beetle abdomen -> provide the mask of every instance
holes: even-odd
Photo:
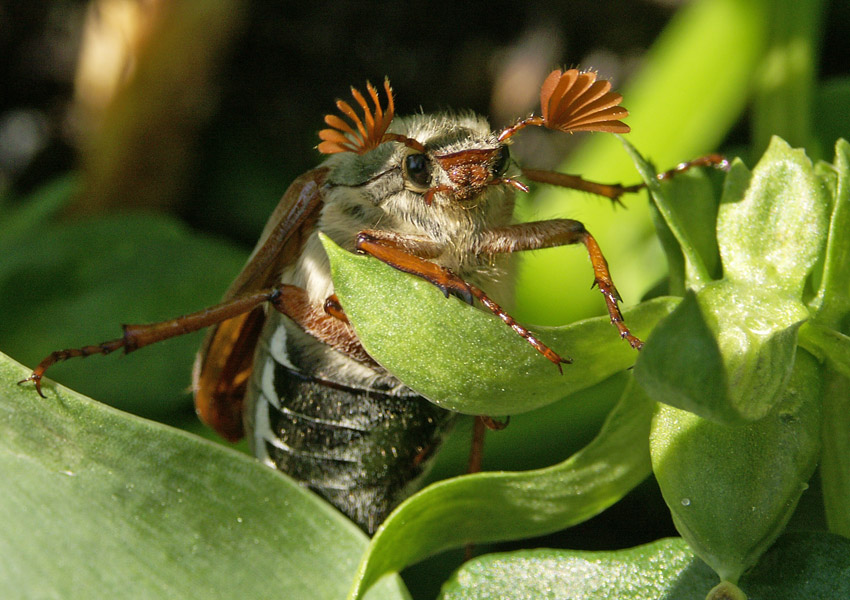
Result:
[[[360,388],[324,380],[292,370],[266,354],[263,367],[255,363],[256,377],[248,398],[246,426],[258,458],[302,482],[325,498],[371,534],[397,504],[409,493],[409,489],[424,472],[428,462],[438,447],[442,436],[451,423],[453,414],[436,406],[409,390],[386,392]]]

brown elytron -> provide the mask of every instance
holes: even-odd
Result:
[[[329,156],[322,165],[295,180],[272,215],[249,261],[217,306],[158,324],[125,326],[123,337],[105,343],[50,353],[28,377],[41,395],[44,372],[56,362],[123,349],[126,353],[155,342],[209,326],[208,334],[198,355],[193,376],[196,407],[201,419],[230,441],[249,435],[258,458],[316,490],[370,533],[408,492],[435,452],[452,416],[401,384],[365,352],[334,293],[327,257],[317,237],[320,231],[348,250],[363,252],[471,303],[478,301],[560,369],[569,361],[539,341],[531,331],[514,320],[501,306],[504,259],[509,253],[572,244],[584,245],[610,317],[621,337],[636,349],[643,343],[630,332],[619,309],[620,298],[599,245],[580,222],[566,218],[520,224],[512,221],[515,193],[528,190],[519,178],[582,190],[618,201],[621,195],[644,187],[593,183],[574,176],[517,167],[510,158],[510,137],[531,125],[569,133],[581,131],[628,132],[620,96],[593,72],[572,70],[551,72],[541,87],[541,112],[495,133],[481,116],[441,114],[396,118],[391,86],[384,81],[385,108],[375,87],[367,85],[367,96],[352,88],[356,109],[343,100],[336,103],[342,116],[327,115],[318,150]],[[720,163],[721,157],[708,157],[676,168]],[[479,425],[497,426],[493,420],[480,419]]]

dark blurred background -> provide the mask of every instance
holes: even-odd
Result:
[[[348,95],[347,87],[389,76],[396,91],[398,113],[454,107],[471,108],[502,124],[534,108],[538,81],[552,66],[591,65],[619,83],[628,78],[680,2],[652,0],[415,3],[371,1],[353,3],[322,1],[308,3],[232,0],[201,3],[147,0],[0,2],[0,192],[26,193],[52,177],[83,164],[90,192],[77,200],[73,211],[89,213],[107,208],[148,207],[176,212],[198,227],[223,232],[249,244],[289,180],[318,162],[315,133],[334,98]],[[845,1],[828,3],[819,72],[825,78],[848,71],[850,9]],[[132,152],[132,164],[119,164]]]
[[[90,213],[109,208],[153,208],[174,211],[198,227],[226,233],[249,245],[289,181],[321,160],[314,149],[323,114],[332,110],[334,98],[348,95],[347,87],[389,76],[396,92],[398,114],[451,107],[471,108],[503,123],[534,108],[539,81],[554,65],[592,65],[617,81],[626,77],[675,9],[674,3],[619,1],[445,3],[363,2],[286,2],[222,0],[207,3],[118,0],[92,1],[0,2],[0,88],[0,190],[22,195],[61,172],[83,165],[88,191],[75,202],[73,212]]]

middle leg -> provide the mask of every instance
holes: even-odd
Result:
[[[490,229],[484,232],[475,252],[481,254],[508,253],[582,243],[586,247],[594,272],[594,280],[593,285],[598,287],[603,295],[611,321],[617,328],[622,338],[628,341],[631,346],[636,349],[642,348],[643,342],[631,333],[625,323],[619,307],[620,296],[611,277],[607,262],[597,242],[581,222],[569,219],[554,219],[552,220],[524,223]]]

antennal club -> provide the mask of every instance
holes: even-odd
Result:
[[[363,154],[388,141],[397,141],[420,152],[425,152],[424,146],[414,139],[401,135],[386,132],[394,117],[394,99],[389,80],[384,79],[384,88],[388,101],[386,109],[382,108],[377,90],[367,81],[367,90],[375,109],[370,108],[366,99],[360,91],[353,87],[351,89],[352,96],[363,112],[363,120],[347,101],[337,100],[336,107],[353,122],[354,127],[338,116],[333,114],[326,115],[324,121],[331,128],[321,130],[318,135],[322,141],[317,148],[322,154],[331,154],[347,152]]]
[[[556,70],[552,71],[543,82],[540,94],[542,115],[529,117],[502,131],[498,137],[498,141],[503,141],[527,126],[543,126],[551,129],[569,133],[577,131],[596,131],[616,133],[629,133],[630,127],[618,119],[628,116],[628,111],[619,105],[623,97],[618,93],[611,91],[611,84],[608,80],[598,79],[595,71],[580,72],[574,68],[566,71]]]

